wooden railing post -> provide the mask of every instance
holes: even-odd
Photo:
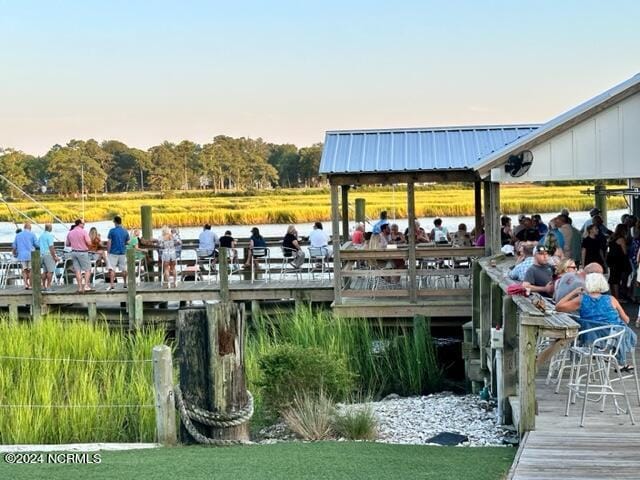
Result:
[[[129,249],[126,251],[127,269],[127,304],[129,324],[129,329],[134,331],[137,327],[136,316],[136,286],[135,263],[135,249]]]
[[[522,314],[520,327],[519,350],[520,363],[519,364],[519,388],[520,414],[519,431],[521,435],[525,432],[535,429],[536,391],[535,385],[536,365],[536,359],[537,325],[526,325],[526,316]]]
[[[502,301],[502,324],[504,332],[503,366],[503,391],[504,399],[508,400],[510,396],[515,396],[517,392],[517,372],[518,338],[518,315],[517,308],[511,296],[505,295]],[[512,412],[508,401],[507,400],[504,405],[502,424],[513,424]]]
[[[340,216],[339,211],[339,186],[332,184],[331,187],[331,205],[332,227],[333,260],[334,268],[334,300],[336,305],[342,305],[342,267],[340,257],[340,251],[341,245],[339,231]]]
[[[475,347],[479,346],[477,329],[480,328],[481,305],[480,300],[480,280],[482,269],[478,260],[475,260],[472,265],[472,324],[471,339],[472,343]]]
[[[224,247],[219,248],[219,260],[218,264],[220,293],[220,302],[229,302],[230,298],[229,285],[229,257],[228,248]]]
[[[31,313],[33,322],[36,323],[40,322],[42,315],[42,285],[41,262],[41,255],[39,250],[33,250],[31,254],[31,276],[32,298]]]
[[[480,305],[481,309],[480,314],[479,340],[480,354],[480,362],[482,370],[488,368],[486,351],[490,351],[489,341],[490,343],[491,327],[491,280],[488,274],[483,270],[480,275]]]
[[[175,411],[175,401],[173,391],[173,371],[171,349],[165,345],[154,347],[152,353],[154,382],[155,398],[156,420],[156,429],[158,442],[166,446],[176,445],[177,441],[176,420]]]

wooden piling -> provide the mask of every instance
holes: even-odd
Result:
[[[140,207],[141,215],[141,219],[142,231],[143,239],[147,240],[151,240],[153,237],[152,207],[144,205]]]
[[[229,272],[230,268],[229,263],[229,255],[228,248],[222,246],[219,250],[218,267],[219,275],[220,297],[220,302],[228,302],[230,298],[229,285]]]
[[[602,183],[597,183],[594,188],[595,192],[595,207],[601,211],[600,215],[601,215],[604,225],[607,225],[607,207],[606,186]]]
[[[96,302],[89,302],[87,305],[88,320],[89,318],[90,323],[94,324],[97,320],[97,306]]]
[[[518,374],[517,370],[518,356],[518,318],[517,307],[511,296],[505,295],[503,298],[502,309],[503,343],[504,341],[503,358],[503,395],[505,400],[517,394],[517,388]],[[505,401],[504,406],[502,424],[513,424],[513,419],[509,401]]]
[[[363,223],[366,221],[366,200],[363,198],[355,198],[355,221]]]
[[[488,274],[483,270],[480,275],[480,316],[479,337],[480,359],[481,369],[487,369],[487,352],[490,352],[491,316],[491,280]]]
[[[171,350],[167,345],[161,345],[153,348],[152,352],[155,398],[156,422],[157,442],[167,446],[171,446],[176,445],[177,439],[175,410],[175,401],[173,391],[173,370]]]
[[[520,326],[519,349],[520,364],[519,365],[519,391],[520,411],[519,432],[522,436],[526,431],[535,430],[536,390],[535,386],[536,364],[536,351],[537,331],[538,327],[534,325],[527,325],[524,320]]]
[[[342,198],[341,205],[342,232],[341,239],[343,243],[349,240],[349,205],[348,201],[349,185],[343,185],[341,188],[341,194]]]
[[[248,400],[244,370],[244,349],[245,325],[243,305],[231,302],[221,302],[216,304],[208,303],[206,307],[207,316],[209,351],[208,371],[210,380],[209,385],[209,397],[213,407],[216,411],[229,413],[244,408]],[[245,422],[239,425],[226,428],[213,428],[211,439],[249,441],[249,422]]]
[[[176,323],[177,356],[180,387],[183,393],[184,400],[189,404],[212,411],[213,406],[209,399],[209,379],[207,353],[209,349],[208,344],[208,331],[205,312],[201,309],[185,309],[179,311]],[[196,443],[181,422],[179,436],[181,443],[186,444],[192,444]],[[193,420],[194,425],[200,433],[206,436],[210,436],[211,428]]]

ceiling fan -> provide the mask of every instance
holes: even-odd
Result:
[[[533,161],[533,153],[529,150],[524,150],[518,154],[510,156],[505,164],[505,172],[510,174],[513,177],[520,177],[529,171]]]

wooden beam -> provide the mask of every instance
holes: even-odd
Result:
[[[519,334],[519,387],[520,413],[519,432],[521,436],[527,431],[534,430],[535,428],[536,391],[535,386],[536,362],[536,357],[537,327],[528,325],[521,324]]]
[[[342,285],[340,251],[341,247],[339,231],[339,204],[338,185],[332,184],[331,187],[331,206],[332,228],[333,255],[334,257],[334,293],[335,303],[339,305],[342,301],[341,293]]]
[[[408,242],[408,277],[409,297],[410,303],[416,303],[417,299],[416,259],[415,224],[415,191],[413,182],[408,182],[407,187],[408,225],[408,231],[409,235]]]
[[[154,387],[156,411],[156,430],[158,438],[158,442],[166,446],[176,445],[177,441],[175,407],[175,403],[173,391],[173,371],[171,349],[165,345],[161,345],[152,348]]]
[[[487,367],[486,352],[490,350],[489,341],[490,343],[491,325],[491,278],[482,270],[480,277],[480,309],[479,341],[481,368],[486,369]]]
[[[517,395],[517,384],[518,380],[517,376],[518,334],[518,314],[516,305],[511,296],[506,295],[503,297],[502,314],[503,340],[504,344],[503,355],[503,396],[507,398]],[[510,403],[505,401],[503,413],[502,424],[513,424],[513,417]]]

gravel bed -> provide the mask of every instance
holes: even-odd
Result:
[[[380,401],[355,404],[337,404],[337,410],[371,408],[378,421],[378,442],[398,444],[435,444],[428,441],[438,434],[451,433],[466,436],[467,440],[459,444],[463,446],[498,446],[517,444],[517,436],[512,427],[502,426],[496,421],[495,402],[482,400],[476,395],[455,395],[447,391],[427,396],[403,398],[393,394]],[[261,429],[259,443],[272,443],[296,440],[296,435],[292,433],[283,422]]]
[[[514,434],[511,428],[500,425],[496,420],[495,403],[482,400],[476,395],[457,395],[447,392],[443,392],[426,396],[402,398],[392,394],[381,401],[349,405],[338,405],[338,409],[359,409],[369,405],[378,420],[378,441],[384,443],[407,444],[430,444],[429,439],[440,433],[448,432],[466,436],[469,440],[460,444],[467,446],[497,446],[509,443]]]

